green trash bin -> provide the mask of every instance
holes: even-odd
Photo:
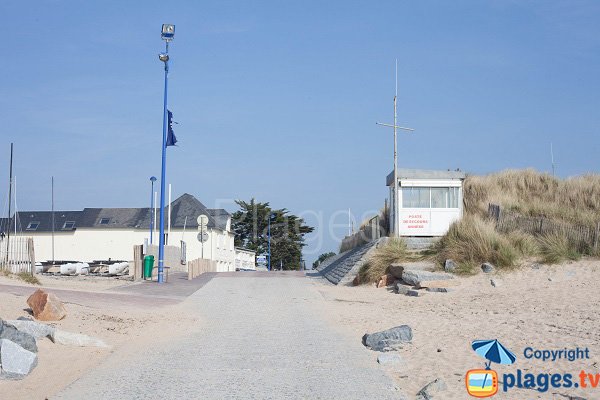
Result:
[[[148,255],[144,257],[143,277],[144,279],[151,278],[152,276],[152,272],[154,265],[154,256],[152,255]]]

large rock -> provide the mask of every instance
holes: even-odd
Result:
[[[28,333],[19,331],[17,328],[7,323],[6,321],[0,320],[0,339],[5,339],[15,343],[22,347],[28,351],[35,353],[38,351],[36,341],[34,337]]]
[[[402,345],[412,342],[412,329],[407,325],[401,325],[387,330],[370,334],[365,334],[362,339],[362,344],[371,349],[371,350],[384,352],[396,350],[402,348]]]
[[[436,281],[453,279],[454,276],[446,273],[440,272],[433,272],[421,270],[404,270],[402,276],[402,280],[407,283],[421,288],[421,284],[426,281]]]
[[[1,368],[0,377],[7,379],[21,379],[30,373],[37,364],[37,354],[29,351],[8,339],[0,339],[0,358]]]
[[[46,292],[41,289],[37,289],[27,300],[27,303],[31,308],[36,319],[46,321],[57,321],[62,319],[67,315],[66,310],[63,304],[55,294]]]
[[[388,271],[391,275],[393,275],[396,279],[400,279],[402,278],[402,274],[404,270],[404,266],[402,264],[394,263],[389,266]]]
[[[481,265],[481,268],[484,273],[491,273],[495,271],[495,266],[490,263],[486,262]]]
[[[436,394],[443,391],[447,390],[447,386],[445,382],[440,378],[438,378],[428,384],[420,390],[417,394],[416,400],[430,400],[436,398]],[[437,397],[440,398],[442,397]]]
[[[455,272],[457,268],[457,263],[450,259],[447,259],[444,264],[444,268],[445,272],[452,273],[454,273]]]
[[[21,319],[17,320],[8,320],[4,322],[15,327],[18,331],[26,333],[32,336],[36,339],[40,339],[46,337],[51,337],[51,336],[55,329],[54,327],[31,320],[24,320]]]
[[[407,270],[429,271],[432,272],[436,270],[436,266],[434,263],[421,261],[422,262],[412,262],[394,263],[389,266],[388,271],[391,274],[397,279],[402,279],[403,272]]]
[[[410,290],[412,290],[412,286],[408,285],[407,285],[401,281],[397,281],[395,284],[395,293],[400,294],[408,294],[406,293]]]
[[[109,347],[106,343],[99,339],[82,334],[73,333],[56,329],[51,336],[51,340],[56,343],[69,346],[92,347]]]

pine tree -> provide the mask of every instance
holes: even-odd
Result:
[[[233,214],[232,219],[235,236],[235,246],[254,250],[257,254],[268,254],[268,234],[269,218],[271,218],[271,268],[279,268],[281,264],[284,270],[297,270],[301,268],[302,249],[304,245],[304,235],[313,232],[314,228],[304,224],[304,220],[292,214],[286,209],[272,209],[268,202],[260,203],[251,198],[250,202],[235,200],[240,209]]]

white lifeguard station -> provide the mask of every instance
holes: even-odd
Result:
[[[464,172],[458,171],[447,171],[408,169],[397,169],[398,195],[394,196],[394,172],[387,176],[386,184],[389,188],[390,198],[390,205],[397,201],[396,207],[391,207],[390,216],[390,227],[392,232],[396,232],[396,225],[398,224],[399,236],[412,237],[410,236],[429,237],[443,236],[448,230],[451,223],[460,218],[463,213],[463,182],[466,176]],[[399,219],[394,214],[395,210],[399,210]]]

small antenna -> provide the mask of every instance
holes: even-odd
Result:
[[[397,99],[398,87],[397,68],[398,63],[397,62],[397,57],[395,60],[395,96]]]

